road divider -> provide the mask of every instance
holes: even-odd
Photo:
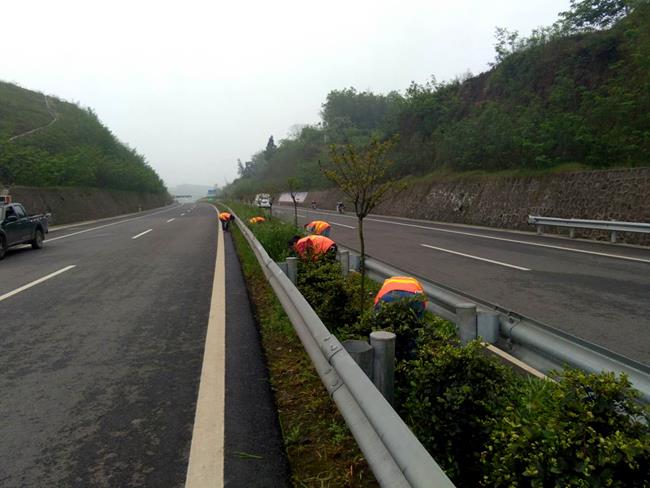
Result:
[[[430,245],[426,244],[421,244],[421,246],[427,248],[460,256],[481,261],[506,267],[523,271],[531,271],[531,269],[498,261],[480,257],[451,250]]]
[[[16,289],[12,291],[0,296],[0,301],[5,300],[26,290],[46,281],[70,270],[76,267],[76,265],[69,265],[57,271],[31,282]]]

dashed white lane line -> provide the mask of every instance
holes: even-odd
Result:
[[[31,282],[16,289],[1,296],[0,297],[0,302],[11,297],[41,283],[70,270],[76,267],[76,265],[69,265],[57,271]]]
[[[225,418],[225,325],[225,278],[224,233],[217,225],[218,233],[217,252],[204,354],[188,466],[185,488],[202,488],[207,487],[222,488],[224,484],[224,440]]]
[[[465,257],[486,262],[503,266],[523,271],[531,271],[531,269],[510,264],[499,261],[484,258],[447,249],[433,246],[425,244],[421,244],[421,246],[432,249]]]
[[[181,217],[185,215],[185,213],[181,213],[180,215]]]
[[[172,219],[169,219],[165,222],[168,223],[169,223],[175,220],[175,218],[170,218]]]
[[[149,229],[136,235],[132,237],[132,239],[136,239],[146,234],[147,234],[153,230],[154,229]]]
[[[46,239],[46,242],[50,242],[93,231],[112,226],[140,219],[161,213],[171,211],[177,207],[171,207],[173,208],[166,209],[156,212],[151,213],[146,215],[123,220],[116,222],[111,223],[75,232],[61,236]]]
[[[351,229],[355,229],[357,227],[346,225],[347,224],[342,224],[334,222],[328,222],[332,225],[340,226],[343,227]]]

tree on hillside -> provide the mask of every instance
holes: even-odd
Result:
[[[298,227],[298,222],[297,205],[296,194],[300,186],[300,180],[295,177],[289,177],[287,183],[287,184],[291,199],[292,199],[294,208],[294,224],[297,229]]]
[[[571,0],[570,10],[565,12],[560,13],[560,23],[568,32],[585,31],[609,28],[619,20],[627,15],[633,7],[638,4],[646,2],[648,0]]]
[[[268,141],[265,149],[264,154],[266,161],[270,161],[277,150],[277,147],[274,141],[274,139],[273,135],[271,135]]]
[[[385,141],[374,139],[363,149],[359,150],[350,144],[342,146],[331,145],[330,150],[331,164],[327,167],[321,165],[321,169],[326,177],[335,184],[352,202],[358,221],[358,233],[360,245],[360,266],[361,276],[360,299],[360,310],[363,311],[366,299],[365,294],[365,242],[363,230],[363,220],[374,208],[388,197],[404,189],[404,185],[388,176],[388,171],[394,162],[386,157],[396,142],[396,137]]]

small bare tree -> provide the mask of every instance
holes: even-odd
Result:
[[[287,183],[290,196],[293,202],[294,212],[294,226],[298,229],[298,222],[297,205],[296,194],[300,186],[300,180],[296,177],[289,177]]]
[[[354,210],[358,220],[358,233],[360,245],[361,296],[360,301],[361,311],[363,311],[366,299],[365,294],[365,242],[363,228],[363,220],[374,208],[388,197],[397,193],[405,188],[405,184],[398,181],[387,174],[387,170],[394,163],[386,156],[396,143],[396,137],[385,141],[374,139],[362,150],[357,150],[350,144],[339,146],[334,145],[330,146],[330,154],[331,164],[325,168],[321,163],[321,169],[325,176],[336,185],[350,200],[354,206]]]

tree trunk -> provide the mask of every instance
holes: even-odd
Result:
[[[363,230],[363,218],[358,217],[358,232],[360,244],[360,272],[361,276],[360,293],[360,313],[362,314],[364,310],[365,306],[365,280],[366,276],[365,263],[365,244]]]
[[[297,204],[296,199],[292,197],[294,209],[294,225],[296,228],[297,230],[298,226],[298,221],[297,208]]]

